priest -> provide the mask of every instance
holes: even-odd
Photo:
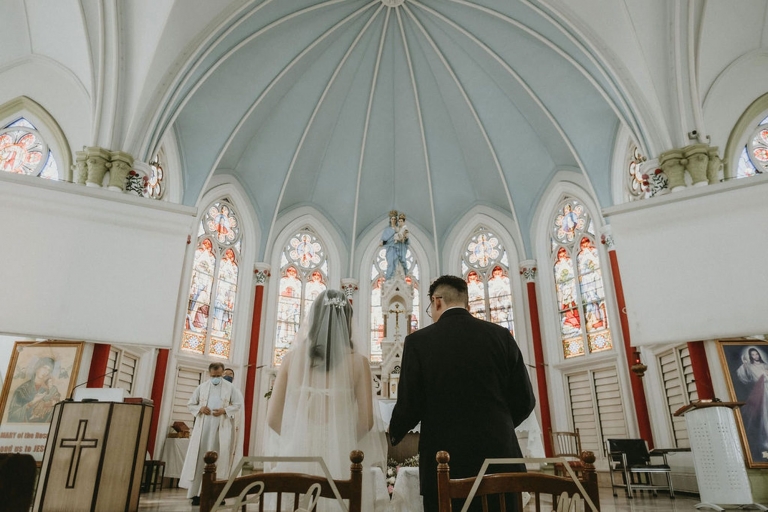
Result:
[[[187,405],[195,420],[189,446],[179,482],[179,487],[188,489],[187,497],[192,499],[192,505],[199,505],[199,498],[205,464],[203,458],[207,451],[214,451],[218,452],[217,472],[216,479],[225,479],[229,477],[232,467],[240,460],[235,460],[235,451],[238,443],[239,413],[243,406],[243,395],[229,382],[223,378],[224,364],[215,361],[208,366],[210,379],[197,387],[189,400]]]

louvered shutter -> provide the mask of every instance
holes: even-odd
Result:
[[[685,420],[682,416],[676,417],[672,414],[681,407],[698,398],[695,385],[689,352],[687,346],[673,349],[658,356],[665,393],[668,415],[672,428],[676,446],[680,448],[690,448],[689,438]]]
[[[191,429],[194,419],[187,407],[187,403],[198,385],[202,382],[203,371],[199,370],[184,368],[179,368],[177,372],[176,382],[171,421],[171,423],[178,421],[185,422]]]
[[[572,416],[574,428],[579,428],[582,450],[592,450],[597,456],[605,454],[605,440],[609,438],[624,438],[628,437],[618,377],[616,368],[612,367],[571,374],[567,376]]]

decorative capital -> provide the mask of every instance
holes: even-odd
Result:
[[[527,283],[535,282],[537,272],[536,261],[534,260],[526,260],[520,263],[520,273],[523,277]]]
[[[610,225],[605,225],[600,229],[601,237],[601,243],[605,245],[608,250],[615,250],[615,241],[612,234],[612,230]]]
[[[264,286],[271,275],[271,267],[268,263],[259,262],[254,264],[254,274],[255,284],[258,286]]]
[[[353,295],[358,289],[358,280],[351,278],[342,278],[341,281],[341,288],[344,292],[347,299],[350,300],[352,299]]]

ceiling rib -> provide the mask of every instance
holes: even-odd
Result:
[[[243,115],[231,132],[226,141],[221,147],[204,183],[197,201],[199,201],[219,163],[242,126],[261,103],[266,96],[289,71],[307,54],[331,34],[363,11],[369,8],[378,1],[375,0],[352,13],[338,22],[330,29],[316,39],[291,60],[289,64],[281,70],[279,74],[274,77],[254,102]],[[275,217],[273,218],[269,233],[271,235]]]
[[[344,55],[335,68],[313,110],[295,150],[281,186],[281,190],[274,208],[273,217],[270,227],[268,240],[271,240],[273,230],[288,183],[303,145],[316,116],[337,76],[351,53],[355,49],[361,38],[382,9],[384,5],[380,5],[379,7],[369,19],[350,45]],[[358,13],[368,8],[373,4],[368,4],[346,18],[345,22]],[[334,26],[330,31],[335,31],[338,26]]]
[[[442,14],[422,4],[417,1],[411,0],[411,3],[437,17],[464,35],[476,44],[502,66],[509,75],[515,79],[546,116],[560,135],[576,162],[582,172],[586,174],[585,167],[579,156],[578,152],[560,124],[538,96],[518,73],[503,59],[489,47],[475,36],[459,25]]]
[[[438,274],[440,274],[442,266],[437,236],[436,220],[431,170],[428,148],[426,142],[426,137],[418,91],[416,85],[415,76],[409,48],[406,37],[399,6],[396,10],[398,23],[400,30],[406,58],[409,70],[419,124],[421,139],[425,162],[426,174],[428,185],[432,222],[433,240]]]
[[[162,133],[171,125],[176,121],[177,117],[197,91],[217,69],[233,55],[258,37],[292,19],[322,8],[348,0],[328,0],[328,1],[305,8],[291,13],[276,20],[255,32],[244,39],[216,60],[212,66],[197,80],[195,84],[185,95],[179,106],[175,108],[173,114],[163,128]],[[378,3],[378,0],[374,0],[362,8],[366,8]]]
[[[355,199],[353,217],[352,239],[350,251],[349,266],[350,271],[353,268],[356,243],[358,214],[360,192],[361,180],[366,145],[373,100],[375,93],[383,48],[391,12],[391,8],[388,8],[381,33],[375,66],[371,84],[361,145],[356,184]]]
[[[452,78],[455,84],[462,96],[471,112],[476,123],[485,141],[489,151],[492,157],[508,200],[510,210],[517,226],[517,217],[507,181],[505,177],[495,149],[487,133],[486,129],[465,89],[452,68],[430,35],[408,7],[404,6],[405,11],[407,12],[429,43],[435,53],[439,58]],[[519,234],[519,225],[517,230]]]
[[[187,64],[182,67],[182,71],[178,75],[171,87],[169,87],[160,104],[164,106],[153,118],[151,124],[154,129],[149,131],[142,147],[145,156],[154,153],[160,139],[164,134],[168,126],[172,125],[176,118],[176,114],[171,114],[171,120],[167,120],[168,114],[168,107],[174,104],[182,92],[184,86],[189,80],[194,71],[199,67],[204,59],[232,32],[254,14],[274,0],[265,0],[257,6],[242,6],[230,15],[223,25],[231,24],[221,33],[217,35],[210,33],[200,45],[201,52],[192,55],[186,59]],[[246,9],[250,9],[248,13],[242,14]],[[156,128],[162,125],[162,131]],[[176,113],[181,109],[175,109]]]

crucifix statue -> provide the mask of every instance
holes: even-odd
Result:
[[[399,318],[400,314],[405,312],[401,307],[400,303],[395,303],[394,308],[389,310],[388,313],[395,315],[395,328],[394,341],[400,341],[401,337]]]

